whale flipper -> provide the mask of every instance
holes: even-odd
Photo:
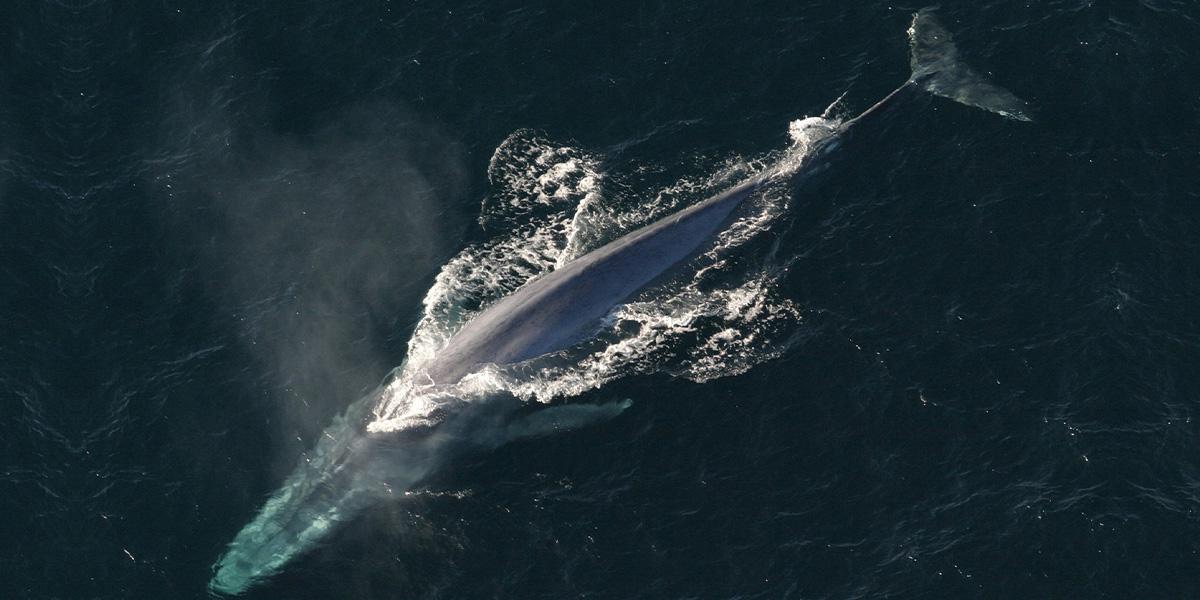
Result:
[[[911,51],[910,58],[912,70],[911,82],[933,94],[1021,121],[1031,121],[1031,111],[1027,103],[1007,90],[996,85],[977,73],[959,59],[957,49],[949,32],[938,22],[931,9],[927,8],[917,12],[908,31]]]
[[[632,405],[632,400],[626,399],[622,401],[598,404],[568,404],[541,409],[508,425],[507,436],[508,441],[550,435],[581,428],[597,423],[613,419]]]

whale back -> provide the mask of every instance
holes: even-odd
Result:
[[[577,258],[556,270],[533,280],[477,315],[449,340],[448,344],[425,369],[426,374],[435,384],[452,384],[486,364],[512,364],[566,348],[614,308],[646,287],[677,264],[691,256],[707,241],[726,226],[737,206],[762,185],[763,179],[754,179],[684,210],[674,213]]]

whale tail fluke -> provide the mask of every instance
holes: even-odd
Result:
[[[910,81],[930,93],[1021,121],[1031,121],[1031,111],[1027,103],[1007,90],[992,83],[972,69],[959,59],[957,49],[950,34],[938,21],[929,7],[917,12],[908,31],[910,41],[912,76]]]

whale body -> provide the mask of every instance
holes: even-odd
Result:
[[[833,127],[808,150],[798,168],[769,170],[724,192],[625,235],[529,282],[469,320],[434,357],[420,367],[429,384],[450,385],[490,364],[503,365],[518,363],[570,347],[588,334],[604,316],[699,251],[735,218],[738,207],[763,187],[784,177],[801,178],[824,169],[826,157],[840,146],[843,136],[866,125],[910,93],[923,91],[1018,120],[1030,121],[1028,105],[1013,94],[988,82],[961,62],[950,35],[927,8],[915,14],[909,32],[912,75],[904,84],[858,116]],[[237,595],[273,574],[324,539],[337,523],[353,518],[364,507],[409,489],[464,449],[488,449],[518,438],[556,433],[612,418],[628,407],[628,402],[593,405],[566,405],[541,409],[514,421],[511,405],[497,409],[461,407],[420,437],[399,440],[370,432],[366,426],[374,394],[357,401],[327,429],[316,446],[229,545],[215,565],[209,590],[220,595]]]
[[[482,312],[461,328],[423,369],[433,384],[452,384],[486,364],[513,364],[566,348],[578,339],[580,332],[697,250],[727,223],[738,206],[765,183],[766,179],[755,179],[624,236],[528,283]]]

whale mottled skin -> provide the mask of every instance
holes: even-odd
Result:
[[[417,367],[430,384],[451,385],[490,364],[508,365],[565,349],[590,333],[605,315],[697,253],[736,218],[738,207],[763,187],[786,178],[801,178],[823,171],[828,155],[839,148],[846,135],[873,122],[883,111],[913,93],[924,91],[1019,120],[1029,121],[1027,106],[1018,97],[988,82],[960,62],[950,36],[927,9],[916,13],[909,31],[913,74],[907,82],[857,117],[835,126],[821,118],[804,124],[829,128],[805,153],[799,166],[781,165],[706,200],[625,235],[530,282],[470,319],[431,360]],[[323,540],[336,525],[376,502],[408,491],[462,450],[494,448],[513,439],[568,430],[616,417],[629,403],[581,404],[517,411],[502,402],[465,402],[451,406],[438,422],[417,435],[397,436],[371,432],[368,421],[375,393],[357,401],[327,429],[315,447],[235,538],[216,564],[209,588],[215,594],[237,595],[276,572]]]

